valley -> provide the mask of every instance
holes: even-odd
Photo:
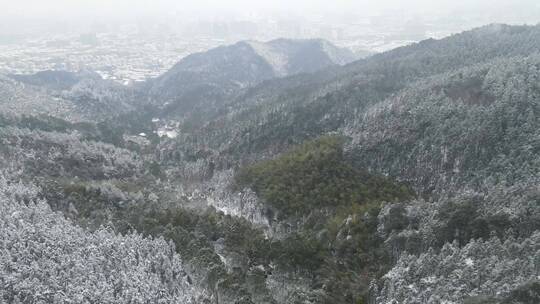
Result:
[[[125,86],[91,71],[43,71],[36,74],[6,74],[0,76],[0,246],[0,299],[8,303],[348,303],[482,303],[487,304],[538,303],[540,279],[540,27],[491,24],[440,39],[430,39],[363,58],[321,39],[281,39],[264,42],[245,41],[186,56],[158,77]]]

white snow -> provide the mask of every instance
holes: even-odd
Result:
[[[216,253],[222,262],[223,264],[227,266],[227,262],[226,258],[222,255],[220,253],[216,252]]]
[[[437,280],[438,279],[434,276],[431,276],[421,279],[421,282],[425,284],[432,284],[436,282]]]
[[[282,76],[287,75],[287,71],[288,59],[285,55],[274,49],[270,46],[264,43],[257,42],[252,40],[249,44],[255,51],[258,55],[265,59],[273,68],[277,75]]]
[[[173,139],[177,137],[178,135],[178,131],[166,128],[160,128],[157,132],[158,136],[161,137],[167,137]]]

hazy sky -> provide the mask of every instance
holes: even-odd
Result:
[[[484,10],[493,17],[489,22],[510,22],[507,20],[520,20],[514,17],[532,13],[540,12],[540,0],[0,0],[0,34],[23,29],[30,24],[39,29],[40,23],[49,22],[66,22],[71,25],[78,22],[94,23],[99,22],[121,22],[143,18],[153,18],[159,21],[166,16],[183,16],[178,18],[199,20],[220,18],[225,19],[233,17],[239,18],[262,17],[278,14],[294,16],[312,16],[316,13],[322,17],[344,13],[352,13],[358,15],[371,15],[390,9],[412,15],[425,15],[431,12],[446,12],[449,17],[456,16],[468,11],[475,11],[481,14]],[[522,23],[540,22],[540,13],[537,21],[535,15]],[[511,15],[514,19],[505,18]]]
[[[371,11],[392,8],[410,10],[437,9],[460,9],[471,7],[485,6],[491,8],[499,6],[512,5],[533,6],[540,1],[536,0],[0,0],[0,15],[11,14],[37,15],[80,14],[110,13],[121,14],[136,14],[176,10],[183,11],[218,11],[240,13],[248,11],[261,12],[270,10],[291,11],[301,12],[302,10],[311,11],[345,11],[349,9]]]

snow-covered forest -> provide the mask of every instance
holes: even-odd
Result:
[[[439,40],[431,39],[362,59],[323,40],[278,40],[267,43],[243,42],[186,57],[162,76],[133,86],[120,86],[86,70],[76,73],[52,71],[30,75],[0,75],[0,303],[226,303],[237,304],[340,303],[349,304],[440,303],[529,304],[540,302],[540,26],[488,25]]]

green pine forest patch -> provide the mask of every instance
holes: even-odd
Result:
[[[317,139],[309,141],[274,159],[261,162],[241,169],[235,179],[235,188],[251,187],[259,197],[280,212],[282,216],[287,217],[299,214],[311,208],[333,208],[376,202],[389,202],[409,199],[415,195],[409,188],[404,185],[396,183],[385,177],[354,168],[346,159],[343,148],[345,141],[344,137],[334,136],[323,136]]]

